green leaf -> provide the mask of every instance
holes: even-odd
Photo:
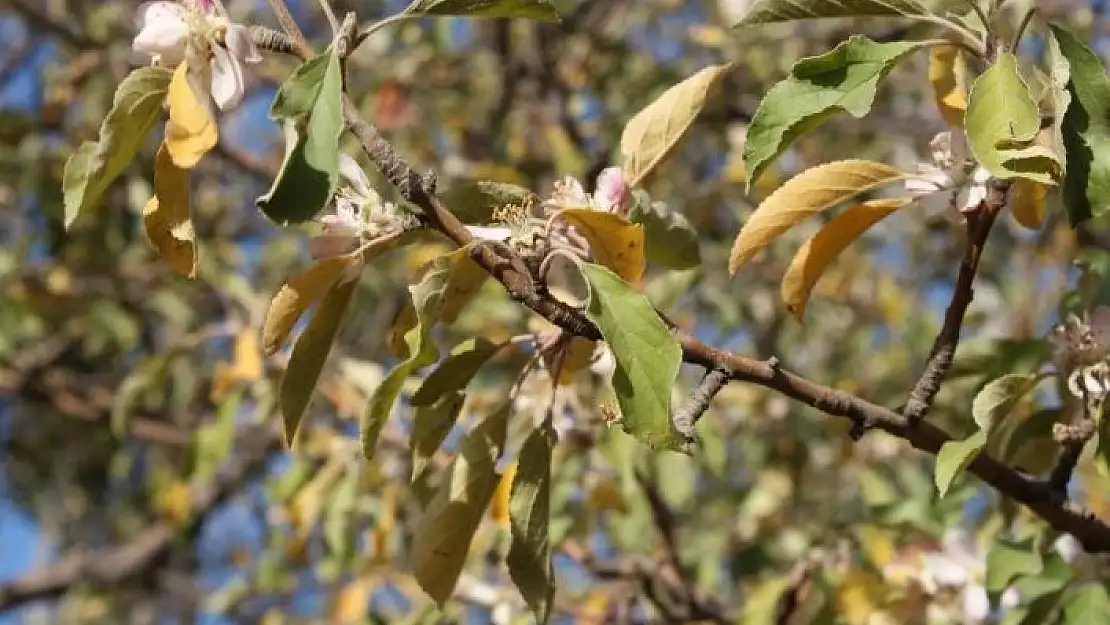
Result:
[[[561,22],[558,11],[546,0],[419,0],[408,9],[408,13],[420,13],[430,15],[446,15],[479,18],[521,18],[553,23]]]
[[[422,474],[430,460],[448,435],[458,418],[466,396],[460,392],[450,392],[439,398],[433,405],[416,407],[414,414],[413,431],[410,438],[410,448],[413,460],[412,473],[414,481]]]
[[[141,363],[122,381],[114,394],[110,417],[110,427],[114,435],[118,438],[123,438],[126,434],[131,415],[140,402],[144,393],[154,385],[156,381],[164,376],[171,363],[171,358],[169,354],[163,354],[149,357]]]
[[[470,544],[499,481],[495,468],[504,448],[508,421],[513,405],[509,402],[485,419],[462,439],[459,453],[431,499],[415,530],[411,551],[412,567],[417,581],[427,594],[441,606],[450,597],[463,567]]]
[[[236,428],[243,395],[242,391],[230,392],[220,403],[216,412],[216,421],[202,425],[193,441],[193,466],[190,477],[194,480],[208,480],[212,478],[234,450]]]
[[[390,414],[405,380],[417,370],[434,362],[438,357],[438,350],[430,337],[431,328],[441,319],[451,322],[459,311],[474,295],[488,274],[469,257],[469,249],[461,248],[432,261],[420,282],[409,288],[416,317],[416,325],[405,332],[404,341],[408,348],[408,357],[395,366],[371,395],[360,422],[362,447],[367,459],[372,458],[379,434]]]
[[[333,196],[338,182],[339,140],[344,127],[341,108],[342,96],[342,74],[338,57],[332,50],[305,62],[280,89],[271,107],[271,115],[282,123],[286,142],[286,152],[282,167],[268,193],[257,200],[257,205],[271,220],[281,225],[303,222],[313,217]]]
[[[547,623],[554,590],[551,546],[549,530],[551,495],[551,457],[557,436],[549,421],[545,421],[529,434],[522,446],[517,468],[511,488],[509,503],[512,542],[507,559],[510,576],[540,624]]]
[[[876,43],[863,36],[855,35],[825,54],[800,60],[794,65],[790,77],[771,88],[760,104],[749,128],[743,157],[748,174],[747,185],[749,189],[760,175],[794,140],[818,126],[834,113],[844,111],[858,119],[869,113],[875,99],[879,83],[898,61],[924,44],[920,42]]]
[[[441,194],[442,200],[461,221],[471,224],[485,224],[490,222],[494,209],[507,205],[526,206],[538,202],[538,198],[531,190],[514,184],[490,181],[468,181],[453,186]]]
[[[67,160],[63,176],[63,187],[65,212],[64,225],[68,229],[80,214],[96,205],[105,191],[132,161],[156,123],[160,119],[172,72],[167,68],[144,67],[132,71],[117,87],[110,111],[100,126],[98,142],[86,141]]]
[[[689,269],[701,265],[700,251],[697,232],[682,213],[670,210],[665,202],[652,202],[646,191],[638,190],[633,192],[632,208],[629,214],[629,222],[644,225],[646,237],[646,255],[649,261],[658,263],[672,269]]]
[[[440,364],[424,381],[413,396],[410,402],[413,406],[428,406],[433,404],[446,394],[464,389],[482,366],[505,345],[495,344],[481,338],[472,338],[458,344]]]
[[[668,89],[628,121],[621,135],[620,144],[624,174],[629,186],[637,186],[672,152],[704,106],[709,93],[731,67],[731,63],[707,67]]]
[[[338,557],[340,561],[347,562],[355,555],[358,529],[353,521],[360,488],[361,467],[356,465],[348,468],[342,480],[327,495],[327,508],[323,522],[323,534],[326,545],[332,555]]]
[[[581,268],[592,289],[587,315],[598,326],[616,361],[612,383],[622,415],[622,426],[629,433],[651,446],[677,450],[679,445],[671,418],[671,393],[682,359],[682,350],[645,296],[637,292],[609,269],[586,262]]]
[[[1012,581],[1021,576],[1039,574],[1043,568],[1043,562],[1034,540],[1030,538],[1022,541],[1015,541],[1000,539],[994,544],[987,556],[986,580],[985,587],[990,592],[1002,592]]]
[[[1071,80],[1070,71],[1070,64],[1064,56],[1054,31],[1050,31],[1047,40],[1047,63],[1049,72],[1048,91],[1049,100],[1053,122],[1053,147],[1056,151],[1061,161],[1061,168],[1065,175],[1065,185],[1067,180],[1066,146],[1063,130],[1064,120],[1072,99],[1069,84]]]
[[[987,443],[987,433],[981,430],[966,439],[962,440],[950,440],[945,442],[937,454],[935,472],[935,484],[942,498],[945,495],[955,478],[966,469]]]
[[[1014,54],[1005,53],[1000,55],[999,60],[977,78],[970,91],[966,122],[966,129],[970,150],[981,165],[994,176],[1005,179],[1020,177],[1044,184],[1053,184],[1060,171],[1060,161],[1049,148],[1035,144],[1035,140],[1040,128],[1040,112],[1019,72]]]
[[[913,0],[756,0],[751,5],[744,17],[736,26],[773,23],[818,18],[877,16],[900,16],[907,17],[928,15],[926,7]]]
[[[358,280],[337,283],[329,289],[306,328],[295,344],[280,384],[280,406],[283,417],[285,442],[292,447],[306,409],[323,367],[347,310]]]
[[[1110,597],[1105,586],[1099,582],[1090,582],[1073,591],[1064,602],[1064,625],[1103,625],[1110,622]]]
[[[990,382],[983,387],[975,397],[972,404],[972,416],[981,429],[989,431],[998,426],[1013,409],[1019,400],[1036,386],[1040,378],[1034,374],[1007,374]]]
[[[1050,26],[1062,56],[1066,59],[1070,69],[1068,88],[1071,99],[1062,123],[1062,132],[1066,153],[1067,170],[1063,186],[1063,194],[1072,226],[1087,220],[1104,215],[1110,210],[1110,80],[1098,56],[1065,29],[1055,25]]]

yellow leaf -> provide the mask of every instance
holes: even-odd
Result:
[[[307,269],[295,275],[285,283],[271,301],[263,326],[263,346],[267,356],[275,353],[288,336],[293,327],[309,307],[323,296],[340,275],[355,259],[351,256],[342,256],[324,259]]]
[[[336,624],[353,624],[363,622],[366,617],[368,602],[375,584],[375,578],[367,575],[355,579],[341,589],[334,598],[331,606],[329,622]]]
[[[930,51],[929,78],[939,112],[945,121],[952,127],[963,128],[967,106],[968,88],[966,62],[958,47],[952,45],[932,46]]]
[[[578,229],[589,242],[591,252],[598,263],[611,269],[628,282],[636,282],[642,277],[646,263],[644,230],[640,224],[633,224],[622,217],[615,214],[586,208],[569,208],[560,211],[552,216],[551,221],[561,218]]]
[[[176,272],[191,278],[196,277],[198,266],[198,257],[195,233],[190,214],[190,193],[187,170],[176,167],[164,143],[156,155],[154,176],[155,196],[150,199],[143,210],[143,222],[148,236],[160,254]]]
[[[734,274],[759,251],[791,227],[808,217],[848,199],[857,194],[905,177],[906,173],[885,164],[861,160],[844,160],[821,165],[802,172],[788,181],[763,201],[746,222],[734,243],[729,260],[729,272]]]
[[[1010,205],[1013,215],[1018,222],[1026,228],[1035,230],[1039,228],[1044,218],[1047,189],[1045,185],[1025,178],[1018,178],[1014,183],[1011,193]]]
[[[192,494],[190,486],[187,482],[172,479],[167,483],[161,486],[156,498],[156,505],[174,524],[183,525],[189,521],[192,513]]]
[[[247,329],[238,335],[235,345],[232,363],[221,362],[217,364],[217,369],[214,377],[210,396],[214,401],[219,399],[235,382],[251,382],[261,378],[263,371],[263,365],[257,339],[253,330]]]
[[[218,137],[217,125],[207,107],[189,85],[187,62],[182,61],[174,73],[168,89],[167,102],[169,109],[169,119],[166,125],[165,136],[165,144],[174,164],[183,169],[191,169],[209,151],[216,145]]]
[[[574,374],[590,365],[595,349],[596,344],[592,341],[578,337],[572,337],[568,343],[561,366],[559,380],[560,385],[568,385],[572,383]]]
[[[502,475],[492,499],[489,513],[492,520],[500,527],[507,530],[510,526],[509,511],[509,500],[512,483],[515,477],[518,464],[517,462],[513,462],[506,467]]]
[[[440,313],[440,319],[445,323],[450,324],[455,322],[460,312],[475,296],[489,277],[488,273],[479,265],[470,258],[468,248],[462,248],[452,253],[455,257],[453,261],[454,267],[448,283],[445,287]]]
[[[724,74],[731,68],[731,63],[706,67],[692,76],[668,89],[629,121],[623,130],[620,143],[624,173],[630,187],[636,187],[674,149],[702,109],[711,90]]]
[[[875,574],[861,571],[852,571],[847,574],[840,584],[836,591],[836,600],[838,612],[849,625],[867,625],[872,615],[877,613],[882,606],[883,598],[883,579]]]
[[[879,221],[910,202],[913,198],[892,198],[867,201],[852,207],[830,221],[813,237],[802,246],[785,272],[781,286],[782,297],[789,311],[801,322],[811,291],[832,260],[869,228]]]

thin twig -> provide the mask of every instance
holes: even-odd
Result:
[[[992,179],[988,186],[987,197],[977,211],[967,216],[967,229],[968,243],[942,327],[931,350],[922,374],[911,391],[903,413],[911,424],[919,422],[926,414],[952,364],[965,314],[973,299],[974,291],[973,286],[984,246],[996,217],[1006,204],[1011,182]]]
[[[692,453],[697,439],[695,427],[698,421],[707,410],[714,397],[728,382],[731,378],[731,372],[722,368],[714,368],[707,371],[699,385],[695,388],[687,402],[675,413],[672,420],[675,428],[682,440],[684,453]]]
[[[1037,14],[1037,10],[1036,6],[1031,6],[1026,12],[1021,21],[1008,49],[1012,51],[1016,52],[1023,36],[1033,18]]]
[[[283,31],[291,38],[294,45],[294,53],[303,60],[307,60],[313,57],[313,50],[306,38],[287,7],[284,0],[267,0],[268,4],[275,15]]]
[[[331,28],[333,35],[337,36],[340,29],[340,24],[330,4],[330,0],[318,0],[321,8]]]

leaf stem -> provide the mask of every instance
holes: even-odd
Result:
[[[355,39],[355,46],[359,45],[374,33],[388,26],[405,20],[412,19],[419,16],[406,12],[402,12],[376,22],[369,24],[361,29]]]
[[[333,35],[337,35],[340,28],[340,24],[330,4],[329,0],[319,0],[319,4],[332,30]]]
[[[1021,40],[1033,18],[1037,13],[1037,8],[1034,6],[1029,8],[1023,17],[1009,47],[1009,50],[1016,52]]]
[[[939,26],[951,32],[956,36],[955,40],[945,42],[963,48],[977,58],[985,58],[987,48],[986,44],[977,34],[960,24],[948,19],[933,15],[924,15],[916,18],[917,20]]]

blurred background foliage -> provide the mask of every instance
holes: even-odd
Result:
[[[256,341],[262,313],[283,279],[307,263],[304,230],[277,230],[253,206],[281,161],[281,135],[265,110],[292,62],[270,58],[254,76],[245,105],[224,119],[218,154],[195,169],[195,221],[203,248],[200,279],[184,280],[157,259],[136,218],[151,192],[152,148],[132,167],[98,210],[63,230],[60,178],[65,160],[80,141],[94,136],[118,82],[138,59],[129,50],[137,4],[120,0],[10,0],[0,5],[0,623],[511,623],[531,621],[505,571],[507,517],[501,492],[476,538],[455,598],[439,613],[406,572],[410,530],[462,433],[497,404],[519,368],[521,353],[507,353],[478,377],[457,427],[412,481],[411,410],[402,402],[372,462],[361,461],[356,424],[365,399],[394,361],[389,332],[417,268],[436,253],[433,243],[393,252],[365,273],[295,452],[281,446],[274,391],[287,352],[265,360]],[[824,52],[853,32],[892,40],[918,34],[883,20],[829,21],[734,31],[744,0],[556,0],[563,24],[447,19],[408,22],[380,32],[350,60],[351,89],[361,109],[419,169],[437,168],[443,189],[471,178],[515,182],[545,194],[566,173],[590,180],[611,161],[624,122],[663,89],[709,64],[732,58],[739,64],[649,190],[687,216],[701,234],[702,268],[648,275],[644,289],[673,319],[713,344],[761,357],[779,355],[787,368],[893,407],[913,384],[941,320],[964,241],[958,224],[918,208],[899,212],[844,253],[818,287],[803,327],[791,319],[778,297],[778,280],[794,249],[820,225],[796,228],[735,280],[725,270],[729,244],[758,200],[799,169],[844,157],[872,158],[912,169],[943,124],[931,102],[924,54],[897,67],[865,123],[843,116],[801,139],[747,196],[740,156],[744,130],[761,96],[800,57]],[[583,370],[558,396],[566,410],[554,467],[553,536],[556,546],[556,623],[975,623],[968,588],[986,585],[997,608],[1000,591],[1022,574],[1029,588],[984,619],[1053,623],[1063,585],[1107,578],[1104,558],[1078,557],[1028,513],[967,477],[942,501],[935,496],[931,459],[880,433],[852,444],[846,425],[759,388],[733,385],[720,394],[700,426],[705,448],[692,458],[647,450],[603,423],[598,376]],[[930,418],[958,436],[971,430],[970,399],[984,382],[1038,360],[1040,339],[1065,307],[1080,307],[1078,257],[1090,265],[1085,282],[1105,285],[1109,234],[1095,225],[1075,234],[1057,206],[1039,232],[1024,231],[1008,216],[989,242],[957,365]],[[474,335],[496,340],[543,327],[490,284],[441,339],[447,347]],[[1045,0],[1042,14],[1071,24],[1105,58],[1110,52],[1110,13],[1104,1]],[[983,576],[1003,525],[1012,539],[1036,538],[1038,567],[1019,559],[1003,583]],[[1085,461],[1074,485],[1095,514],[1110,518],[1110,475]],[[290,4],[315,43],[327,40],[328,26],[315,1]],[[238,21],[276,26],[263,1],[224,0]],[[356,9],[363,20],[399,11],[404,3],[335,0],[337,13]],[[549,382],[530,380],[521,411],[542,410]],[[1033,35],[1022,52],[1040,56],[1044,40]],[[1007,10],[1013,23],[1030,3],[1014,0]]]

